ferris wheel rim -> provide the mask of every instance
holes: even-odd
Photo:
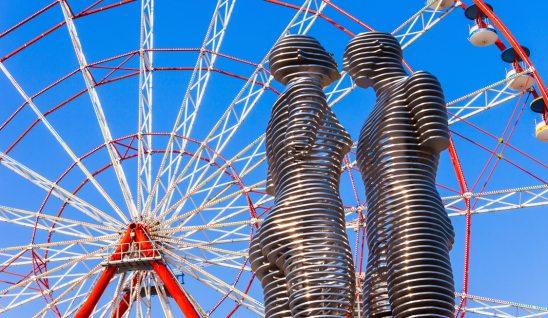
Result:
[[[132,1],[122,1],[121,3],[123,4],[131,2]],[[92,13],[90,13],[91,11],[87,13],[86,14],[86,15],[95,13],[100,11],[96,11]],[[0,60],[0,63],[4,61],[5,59],[5,57]],[[47,6],[53,6],[56,2],[55,0],[55,2]],[[324,2],[330,4],[330,1],[325,0]],[[154,49],[154,51],[161,51],[161,49]],[[0,38],[4,35],[5,31],[4,33],[0,34]],[[2,125],[1,127],[0,125],[0,131],[4,126],[6,125]],[[253,66],[257,66],[259,64],[252,64]],[[277,2],[273,0],[272,0],[268,2]],[[463,294],[466,296],[467,293]],[[319,16],[323,18],[321,15]],[[12,56],[8,56],[8,58],[10,57]],[[276,94],[276,91],[272,91],[275,92]],[[90,64],[86,65],[89,66],[89,65]],[[466,193],[464,192],[463,192],[461,193]],[[475,1],[477,0],[473,0]],[[136,73],[135,75],[137,75]],[[465,296],[464,298],[466,298]]]

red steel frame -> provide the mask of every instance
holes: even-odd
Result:
[[[489,8],[482,0],[473,0],[480,10],[496,25],[525,64],[532,69],[532,74],[536,81],[541,95],[546,105],[548,105],[548,92],[539,74],[517,40],[506,26]],[[454,146],[452,141],[449,150],[451,160],[453,164],[461,192],[464,196],[465,205],[467,210],[466,219],[465,265],[463,291],[466,295],[468,288],[471,222],[470,207],[470,199],[465,196],[468,191],[468,187]],[[123,68],[122,65],[139,52],[135,51],[126,54],[127,59],[116,67],[106,67],[112,70],[108,75],[96,84],[101,85],[127,78],[138,74],[138,68]],[[103,0],[98,0],[74,16],[77,18],[100,12],[129,3],[136,0],[123,0],[101,7],[97,7]],[[0,61],[5,61],[61,27],[65,22],[61,22],[4,56],[0,57]],[[1,38],[53,7],[58,1],[54,1],[9,29],[0,34]],[[343,15],[362,26],[371,30],[373,29],[328,0],[323,0],[330,6]],[[353,33],[334,20],[322,13],[318,16],[352,37]],[[83,90],[50,110],[45,115],[52,113],[83,94],[87,90]],[[78,72],[76,70],[34,95],[32,98],[43,93]],[[36,120],[9,148],[8,152],[40,121]],[[133,71],[112,79],[108,79],[113,73],[120,70]],[[178,67],[156,68],[160,71],[165,70],[190,70],[194,68]],[[212,70],[219,73],[242,79],[246,78],[221,70]],[[192,51],[196,49],[157,49],[154,51]],[[229,59],[252,65],[256,64],[226,55]],[[279,0],[265,0],[276,4],[291,7],[286,3]],[[0,126],[0,131],[18,113],[20,108],[10,118]],[[496,46],[503,51],[507,47],[499,39]],[[548,108],[544,108],[543,119],[548,123]],[[108,61],[104,60],[89,66],[101,68],[100,64]],[[102,276],[108,277],[106,269]],[[462,298],[465,306],[467,298]],[[465,9],[467,5],[462,4],[461,8]],[[113,60],[122,56],[122,55],[109,59]],[[460,303],[458,312],[464,304]],[[268,88],[277,93],[274,88]],[[534,90],[533,95],[538,96]],[[461,316],[465,315],[464,311]],[[24,103],[21,108],[27,103]]]
[[[137,154],[129,151],[137,152],[137,148],[133,145],[138,135],[135,134],[115,139],[113,143],[120,149],[116,149],[121,153],[121,161],[137,158]],[[112,314],[111,318],[117,318],[122,316],[129,308],[129,303],[130,295],[126,292],[122,297],[117,308]],[[253,190],[245,194],[246,200],[250,207],[250,216],[254,218],[261,217],[256,214],[256,209],[267,209],[262,206],[255,207],[249,195],[251,193],[257,191]],[[234,169],[229,165],[230,169],[224,172],[229,177],[236,181],[239,188],[244,189],[245,185]],[[215,152],[213,149],[206,146],[208,150],[216,155],[220,162],[210,162],[213,166],[218,167],[227,162],[223,156]],[[73,163],[56,179],[55,183],[58,184],[77,166]],[[82,161],[102,150],[106,146],[103,144],[85,154],[79,158]],[[111,162],[91,173],[93,176],[97,176],[113,166]],[[85,179],[71,192],[76,196],[90,180]],[[38,213],[42,213],[47,203],[51,197],[51,190],[49,191],[41,205]],[[238,283],[244,271],[245,262],[236,276],[233,286]],[[226,293],[210,311],[210,314],[215,311],[228,296]],[[66,201],[60,208],[56,215],[61,216],[67,205]],[[164,137],[169,136],[169,132],[163,133],[151,133],[152,136],[160,136]],[[200,143],[197,140],[180,136],[176,138],[185,139],[192,143]],[[253,275],[249,281],[245,293],[247,294],[255,277]],[[162,149],[153,149],[150,153],[162,153],[167,150]],[[233,313],[240,307],[239,303],[234,306]],[[200,160],[209,161],[207,157],[199,157]],[[52,231],[48,236],[47,241],[50,242]],[[135,285],[138,282],[134,280],[131,285]],[[53,224],[51,229],[54,230],[55,225]],[[187,155],[193,156],[192,152]],[[55,307],[52,309],[57,312]]]
[[[149,262],[151,267],[163,283],[165,288],[174,299],[186,318],[199,318],[198,313],[169,268],[162,262],[162,261],[154,260]],[[146,228],[141,224],[130,224],[110,258],[111,261],[121,260],[122,254],[128,250],[131,243],[133,242],[137,243],[145,257],[150,257],[157,256],[150,241]],[[109,265],[103,272],[95,284],[89,295],[76,314],[74,318],[89,318],[105,290],[116,272],[117,266]],[[112,314],[121,316],[128,310],[129,297],[126,293]]]
[[[102,273],[88,297],[82,305],[77,313],[76,312],[75,318],[88,318],[92,313],[94,309],[108,285],[110,281],[114,276],[116,272],[116,266],[108,266]],[[127,251],[133,239],[132,234],[135,228],[135,224],[131,224],[125,232],[110,259],[112,261],[116,261],[121,259],[123,253]]]

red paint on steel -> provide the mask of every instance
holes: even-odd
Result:
[[[470,198],[466,196],[463,197],[465,203],[466,213],[465,238],[464,265],[463,292],[466,295],[468,291],[469,279],[470,255],[471,226],[471,219]],[[462,196],[469,192],[467,183],[463,172],[462,167],[455,148],[454,143],[452,139],[450,139],[449,154],[454,168],[461,193]],[[466,301],[464,297],[459,304],[456,312],[458,313],[462,307],[466,305]]]
[[[100,12],[117,7],[130,3],[137,1],[135,0],[124,0],[116,3],[111,4],[98,8],[91,10],[86,10],[80,13],[75,15],[74,18],[77,18],[89,15]]]
[[[191,302],[188,298],[171,271],[164,263],[157,261],[151,261],[150,264],[154,271],[162,281],[166,289],[173,298],[183,313],[188,318],[199,318],[198,313]],[[135,232],[136,242],[140,244],[140,249],[145,256],[152,257],[156,255],[156,252],[145,230],[142,225],[137,225]]]
[[[548,123],[548,91],[541,77],[538,72],[534,67],[530,59],[520,44],[514,36],[509,29],[495,13],[487,6],[483,0],[472,0],[476,5],[497,27],[502,33],[519,56],[524,62],[528,67],[532,69],[532,74],[536,81],[542,97],[545,104],[545,108],[543,113],[543,117],[546,123]]]
[[[23,25],[30,21],[51,8],[56,5],[59,1],[53,1],[53,2],[34,13],[28,17],[22,20],[13,26],[9,28],[1,33],[0,34],[0,38],[1,38],[12,32]]]
[[[498,137],[486,130],[464,118],[461,117],[453,113],[448,111],[448,114],[452,117],[459,119],[462,122],[484,134],[492,139],[497,140],[498,140]],[[506,140],[505,143],[507,146],[529,159],[538,164],[544,168],[548,168],[548,165],[542,162],[538,159],[528,154],[524,151],[511,144]],[[530,93],[532,93],[533,97],[535,96],[534,91]]]
[[[110,281],[116,272],[116,266],[108,266],[102,273],[88,297],[74,317],[77,318],[88,318],[93,312],[98,302],[108,285]],[[120,260],[123,252],[127,251],[132,240],[132,235],[135,225],[131,224],[126,231],[123,236],[111,257],[110,260]]]
[[[376,30],[370,26],[362,21],[353,16],[346,11],[336,5],[329,0],[324,0],[325,3],[330,6],[338,12],[340,13],[354,22],[367,29],[370,31],[374,32]]]
[[[310,9],[306,9],[306,12],[316,15],[316,14],[327,22],[331,24],[348,35],[352,37],[355,35],[354,33],[349,30],[338,23],[334,20],[322,13],[319,13],[315,10]],[[271,3],[285,7],[297,10],[301,10],[301,6],[296,5],[285,2],[278,0],[264,0],[267,2]]]
[[[58,29],[67,23],[65,21],[61,21],[46,31],[35,37],[29,41],[20,46],[6,55],[4,57],[0,58],[0,62],[3,62],[21,51],[29,47],[36,42]],[[136,0],[125,0],[127,1],[122,1],[100,8],[86,12],[81,12],[73,16],[74,20],[75,19],[92,14],[110,9],[116,7],[120,6],[127,3],[133,2]],[[45,7],[34,14],[28,18],[22,24],[21,22],[15,25],[2,33],[2,36],[14,30],[24,24],[29,22],[33,18],[42,13],[44,9],[49,9],[49,7]],[[59,1],[55,1],[51,6]]]

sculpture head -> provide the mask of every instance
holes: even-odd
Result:
[[[328,85],[340,77],[335,60],[323,47],[316,39],[310,36],[302,35],[288,35],[279,40],[272,49],[269,55],[270,70],[275,79],[285,85],[293,79],[300,77],[314,77],[318,79],[323,87]]]
[[[366,33],[361,33],[354,37],[346,47],[343,58],[344,69],[348,72],[358,86],[363,87],[370,87],[375,77],[380,75],[383,71],[388,73],[401,70],[404,73],[402,62],[402,50],[400,45],[396,38],[389,33],[377,32],[370,32]]]

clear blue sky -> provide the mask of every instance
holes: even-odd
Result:
[[[470,290],[472,294],[544,306],[548,306],[548,229],[546,206],[502,213],[474,216],[472,228]],[[495,46],[484,48],[474,47],[467,41],[469,22],[459,8],[404,52],[405,58],[415,70],[427,70],[438,77],[449,101],[503,78],[510,66],[499,59],[500,53]],[[259,1],[240,0],[236,5],[221,52],[259,63],[295,11]],[[77,64],[66,28],[61,28],[4,63],[27,92],[32,94],[76,68]],[[92,62],[139,48],[139,6],[137,2],[110,11],[79,19],[76,23],[88,61]],[[155,48],[200,47],[215,1],[157,1],[156,15]],[[524,4],[518,1],[492,1],[495,10],[521,43],[531,49],[531,58],[540,74],[548,81],[548,45],[547,24],[548,2],[541,0],[532,0]],[[84,95],[51,117],[51,121],[77,154],[83,154],[102,142],[101,136],[88,97]],[[98,89],[114,137],[135,133],[137,124],[137,79],[133,77]],[[59,175],[70,161],[40,123],[10,155],[52,179]],[[400,1],[334,1],[339,5],[378,30],[390,32],[423,6],[423,1]],[[169,131],[191,72],[156,72],[154,88],[154,126],[156,131]],[[241,87],[243,81],[218,74],[213,74],[193,136],[198,139],[204,136]],[[6,169],[0,166],[0,204],[37,211],[44,194]],[[372,91],[356,90],[335,107],[336,114],[355,140],[374,102]],[[268,91],[245,123],[241,133],[224,152],[228,157],[264,131],[275,95]],[[27,26],[0,40],[0,57],[62,20],[61,10],[56,6]],[[546,163],[546,144],[535,139],[533,131],[535,121],[540,119],[526,107],[510,143]],[[462,139],[454,138],[469,185],[476,180],[490,154]],[[500,162],[485,191],[541,184],[533,178],[504,162]],[[46,5],[48,1],[12,1],[0,1],[0,32]],[[310,32],[340,61],[349,36],[320,19]],[[499,137],[516,104],[515,100],[475,117],[470,121]],[[45,111],[84,87],[80,76],[75,76],[63,85],[36,100],[37,107]],[[27,107],[9,126],[0,131],[0,149],[5,150],[36,117]],[[4,76],[0,74],[0,122],[4,121],[23,101]],[[464,239],[464,218],[453,218],[458,240],[452,252],[456,286],[459,291],[462,283]],[[196,58],[194,53],[157,53],[154,65],[192,67]],[[503,155],[545,180],[548,176],[544,167],[507,148]],[[466,124],[458,123],[450,128],[493,150],[498,143]],[[444,153],[440,165],[438,182],[454,189],[458,187],[448,156]],[[9,235],[0,243],[2,247],[28,242],[30,234],[16,231],[14,227],[0,224],[0,230]],[[246,77],[253,71],[251,67],[220,59],[217,67]],[[363,31],[361,27],[329,8],[324,12],[355,33]],[[349,182],[343,177],[342,189],[345,202],[352,204]],[[77,12],[93,1],[72,1],[73,10]],[[105,177],[106,189],[115,189],[118,185]],[[91,202],[98,196],[90,190],[83,192]],[[107,73],[96,69],[93,76],[99,77]],[[70,175],[73,185],[82,175]],[[454,194],[440,189],[441,196]],[[251,177],[261,178],[263,171]],[[135,58],[130,66],[138,67]],[[477,191],[483,186],[480,180]]]

